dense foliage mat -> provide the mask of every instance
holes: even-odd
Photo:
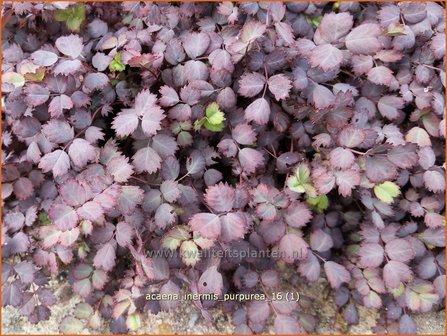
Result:
[[[236,333],[261,333],[271,321],[277,333],[313,332],[318,319],[308,311],[312,298],[290,301],[288,288],[326,277],[332,289],[339,316],[346,324],[359,324],[358,304],[380,310],[381,317],[375,332],[413,333],[417,330],[410,314],[442,308],[445,295],[445,151],[445,21],[443,3],[351,3],[347,2],[289,3],[3,3],[2,149],[2,271],[2,304],[14,306],[33,323],[50,318],[50,308],[58,300],[47,285],[51,277],[66,277],[75,293],[86,299],[61,324],[61,332],[75,333],[85,328],[98,328],[104,319],[116,334],[140,329],[144,313],[176,308],[178,301],[171,298],[184,292],[203,295],[190,302],[210,321],[216,306],[231,314]],[[230,293],[245,294],[222,303],[215,299]],[[285,268],[293,276],[285,283],[282,275]]]

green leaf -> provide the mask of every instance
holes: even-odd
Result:
[[[43,68],[40,68],[36,69],[35,73],[26,73],[24,76],[26,80],[35,81],[41,81],[44,79],[45,75],[45,69]]]
[[[39,223],[40,221],[43,225],[47,225],[51,224],[51,221],[47,213],[43,211],[39,213],[38,217]]]
[[[176,250],[181,244],[183,240],[184,241],[190,238],[190,234],[185,226],[178,226],[169,231],[163,238],[162,241],[162,247],[172,250]]]
[[[303,184],[310,182],[310,170],[306,164],[299,164],[297,168],[295,174],[295,175],[300,183]]]
[[[308,16],[307,18],[306,18],[309,23],[314,27],[312,28],[317,28],[320,23],[322,19],[322,16],[315,17],[313,18]]]
[[[94,329],[99,329],[101,326],[101,320],[98,309],[96,310],[89,320],[89,326]]]
[[[65,22],[67,26],[70,30],[75,32],[79,32],[82,24],[86,17],[85,12],[85,5],[82,3],[78,3],[70,8],[56,10],[54,13],[55,20],[61,22]]]
[[[25,78],[21,74],[14,72],[9,72],[2,75],[2,79],[4,83],[7,83],[12,85],[16,88],[21,87],[25,84]]]
[[[439,301],[439,297],[438,294],[432,293],[421,293],[419,296],[420,300],[425,302],[429,304],[435,304]]]
[[[406,292],[406,299],[408,308],[412,310],[412,311],[416,311],[420,309],[421,301],[418,294],[415,292],[410,290],[407,294]]]
[[[129,329],[129,330],[134,331],[138,330],[141,326],[141,319],[139,314],[137,313],[133,313],[135,314],[132,314],[127,317],[126,324]]]
[[[86,303],[78,303],[75,308],[75,310],[74,314],[77,318],[82,319],[88,319],[93,313],[93,309],[90,304]]]
[[[417,293],[421,294],[428,293],[432,292],[433,288],[433,285],[430,283],[424,282],[420,282],[422,283],[417,283],[411,286],[411,290],[415,291]]]
[[[301,184],[300,183],[298,179],[295,175],[288,177],[287,183],[288,187],[293,191],[299,193],[304,193],[305,191],[305,189],[303,185]]]
[[[198,248],[196,244],[192,241],[184,241],[181,246],[180,249],[180,254],[183,262],[188,266],[193,266],[200,260],[200,256]]]
[[[387,29],[387,30],[385,34],[387,36],[398,36],[407,35],[405,31],[405,25],[398,23],[391,23]]]
[[[71,316],[68,316],[63,319],[60,323],[60,329],[62,333],[67,334],[76,334],[81,332],[84,328],[84,323],[77,319]]]
[[[316,197],[317,194],[315,189],[311,183],[310,176],[310,171],[309,167],[305,164],[300,164],[296,169],[295,174],[289,177],[287,181],[288,188],[293,191],[299,193],[306,193],[310,197]]]
[[[211,123],[207,120],[205,120],[204,125],[208,130],[215,132],[219,132],[223,130],[225,126],[225,124],[223,122],[219,124],[213,124]]]
[[[306,202],[310,205],[311,209],[315,211],[320,213],[324,211],[328,208],[329,203],[328,199],[326,195],[319,195],[321,196],[314,197],[310,197],[306,199]]]
[[[194,123],[194,129],[195,131],[199,131],[200,129],[203,125],[206,120],[205,116],[204,118],[200,119],[201,120],[196,120]]]
[[[63,22],[67,20],[70,16],[70,12],[69,9],[59,9],[54,12],[54,19],[59,22]]]
[[[306,193],[308,196],[309,197],[314,198],[312,197],[317,197],[317,192],[315,188],[314,188],[312,184],[309,184],[307,183],[303,185],[304,188]]]
[[[224,114],[223,112],[219,110],[219,106],[217,103],[213,102],[214,103],[209,104],[206,109],[206,116],[209,123],[213,125],[218,125],[222,124],[225,119]]]
[[[381,184],[375,185],[374,190],[374,192],[377,198],[383,202],[387,204],[391,204],[393,202],[394,198],[401,194],[399,187],[395,183],[388,181],[385,182]]]
[[[74,32],[79,32],[80,30],[80,26],[81,26],[84,19],[73,17],[71,17],[67,19],[66,24],[69,29]]]
[[[82,18],[85,19],[85,5],[82,3],[77,3],[74,7],[74,16],[78,18]]]
[[[118,53],[116,53],[113,59],[109,65],[110,72],[111,71],[116,71],[120,72],[124,71],[126,66],[122,63],[121,59],[121,55],[118,51]]]
[[[397,288],[391,289],[390,290],[391,294],[395,297],[401,297],[399,296],[403,295],[405,288],[403,283],[401,281],[399,285]]]

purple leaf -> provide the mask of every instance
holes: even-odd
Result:
[[[30,84],[25,90],[26,96],[25,100],[29,106],[34,107],[40,105],[44,103],[49,99],[50,93],[48,89],[38,84]]]
[[[189,224],[193,230],[198,231],[204,238],[211,239],[216,239],[220,235],[221,229],[221,225],[219,217],[217,215],[209,213],[197,213],[189,220]]]
[[[178,183],[174,181],[170,180],[167,180],[162,183],[160,187],[160,192],[161,190],[164,199],[168,202],[172,203],[176,201],[180,196],[180,191],[178,188]]]
[[[249,145],[253,144],[256,140],[257,135],[250,125],[246,124],[238,124],[232,131],[232,136],[235,141],[242,145]]]
[[[352,191],[356,186],[360,185],[361,180],[361,176],[357,170],[352,169],[348,169],[348,170],[339,171],[335,172],[336,182],[339,188],[339,194],[343,196],[344,197],[348,197],[352,195]]]
[[[378,108],[381,114],[385,117],[390,120],[394,120],[398,118],[399,114],[399,110],[403,108],[404,106],[404,101],[402,98],[394,96],[385,96],[381,98],[380,97],[378,104]]]
[[[71,206],[79,206],[83,204],[87,201],[89,195],[84,187],[77,181],[73,179],[70,179],[61,185],[59,192],[61,196],[65,203]]]
[[[73,103],[70,97],[67,96],[63,94],[61,96],[57,96],[53,98],[49,105],[48,110],[53,118],[56,118],[62,115],[63,115],[63,110],[65,109],[69,109],[73,108]]]
[[[41,50],[37,50],[31,54],[31,57],[33,61],[36,65],[45,66],[50,66],[57,62],[58,58],[58,56],[54,53],[49,51]]]
[[[364,131],[361,129],[356,128],[351,126],[347,126],[349,127],[345,127],[339,134],[338,137],[338,142],[340,146],[342,146],[350,148],[354,148],[358,146],[364,141],[366,136]]]
[[[14,307],[19,307],[22,302],[23,292],[19,289],[18,284],[14,283],[8,284],[5,286],[2,292],[2,305],[7,306],[5,305],[10,305]]]
[[[175,213],[175,208],[169,204],[165,203],[162,203],[157,209],[154,217],[156,225],[160,228],[163,229],[170,225],[174,223],[176,218]]]
[[[74,131],[68,122],[64,121],[51,119],[47,124],[43,125],[42,132],[50,142],[56,143],[58,144],[62,144],[66,143],[74,138]]]
[[[172,281],[170,280],[164,284],[160,289],[160,294],[163,295],[180,295],[180,288]],[[167,310],[174,309],[178,306],[178,302],[174,300],[160,300],[160,305],[162,309]]]
[[[403,262],[407,262],[414,258],[415,254],[413,249],[410,243],[404,239],[394,239],[386,243],[385,250],[389,258],[392,260]]]
[[[25,284],[29,284],[33,282],[34,281],[34,277],[35,269],[33,264],[32,263],[23,261],[14,266],[14,270],[20,278],[21,281]]]
[[[362,244],[360,248],[357,253],[360,257],[360,262],[363,267],[371,267],[375,268],[380,266],[384,259],[384,251],[382,246],[376,243],[365,243],[367,244]]]
[[[332,12],[324,15],[314,35],[317,36],[321,39],[326,43],[338,43],[351,29],[353,25],[353,19],[351,14],[347,12],[335,13]]]
[[[143,90],[136,96],[135,103],[135,110],[137,115],[142,116],[142,128],[144,133],[149,136],[157,133],[157,131],[161,129],[161,122],[165,117],[162,110],[156,103],[156,96],[152,94],[147,90]]]
[[[378,66],[373,68],[368,71],[367,76],[368,80],[375,84],[389,86],[394,77],[392,71],[388,68],[384,66]]]
[[[92,58],[92,64],[97,70],[102,72],[102,71],[106,70],[112,60],[112,56],[108,56],[103,53],[97,52]]]
[[[119,157],[114,157],[107,165],[106,169],[109,174],[113,176],[115,182],[125,182],[131,177],[133,173],[133,169],[131,165],[129,164],[129,160],[127,157],[117,156]]]
[[[239,88],[238,93],[245,97],[253,97],[260,93],[263,89],[265,85],[266,81],[265,77],[258,73],[247,73],[243,75],[239,81]]]
[[[77,58],[81,53],[83,48],[83,43],[82,38],[81,38],[77,35],[72,34],[73,35],[59,37],[56,41],[55,45],[59,51],[63,54],[72,58],[73,59]]]
[[[183,46],[187,54],[191,59],[195,59],[200,56],[204,54],[210,44],[210,38],[208,34],[203,32],[197,33],[198,32],[187,33]]]
[[[247,43],[252,41],[262,36],[264,33],[266,29],[266,25],[265,25],[258,21],[253,20],[245,23],[241,30],[240,37],[242,42]]]
[[[366,175],[369,180],[374,183],[380,183],[394,179],[396,177],[397,173],[396,167],[389,160],[384,157],[378,156],[366,157]]]
[[[92,221],[96,221],[100,220],[104,212],[103,208],[101,206],[98,202],[94,201],[90,201],[85,203],[77,210],[78,215],[83,219],[86,219]]]
[[[323,109],[327,108],[333,104],[335,100],[335,97],[331,91],[327,88],[325,86],[316,84],[313,89],[312,92],[311,96],[309,99],[317,109]]]
[[[106,271],[110,271],[114,268],[115,264],[116,254],[116,243],[115,245],[113,241],[103,245],[97,252],[93,260],[93,265],[98,268],[100,268]]]
[[[143,199],[143,190],[137,186],[133,186],[129,185],[121,187],[121,192],[119,195],[119,206],[121,211],[125,214],[131,214],[135,209],[137,205],[142,203]]]
[[[161,159],[157,152],[150,147],[144,147],[146,148],[139,149],[132,158],[135,168],[138,173],[147,172],[151,174],[157,171],[161,166]]]
[[[200,151],[193,151],[189,157],[188,158],[186,163],[186,167],[189,174],[194,175],[204,170],[206,165],[205,159]]]
[[[445,176],[439,172],[437,171],[431,170],[433,171],[425,171],[423,177],[424,183],[428,190],[437,193],[445,191]]]
[[[254,173],[258,167],[262,166],[264,163],[264,158],[262,154],[258,151],[254,149],[250,148],[244,148],[239,151],[238,157],[241,165],[244,170],[248,173]]]
[[[343,266],[334,262],[330,261],[328,261],[324,263],[324,269],[329,282],[332,288],[339,288],[342,283],[346,283],[350,282],[351,278],[349,271]]]
[[[268,79],[268,86],[269,90],[274,96],[276,100],[286,99],[289,95],[289,92],[292,87],[291,82],[287,77],[282,74],[278,74],[273,76]]]
[[[22,200],[24,200],[31,196],[34,190],[33,184],[32,183],[28,178],[22,177],[16,181],[14,182],[13,189],[17,199]]]
[[[116,226],[116,240],[119,245],[123,247],[125,247],[129,244],[130,244],[133,238],[134,234],[134,229],[132,226],[125,222],[119,222]]]
[[[319,252],[324,252],[330,250],[333,246],[333,241],[330,235],[320,229],[317,229],[311,233],[310,240],[310,245],[312,250]]]
[[[233,204],[235,199],[235,192],[233,188],[224,183],[220,183],[207,189],[204,198],[207,204],[214,210],[218,212],[228,212],[233,208]]]
[[[346,46],[348,50],[355,54],[370,55],[374,54],[381,49],[381,44],[377,37],[381,34],[381,29],[379,25],[374,23],[365,23],[360,25],[355,28],[347,35],[345,40]]]
[[[152,139],[152,148],[163,158],[175,155],[175,153],[178,149],[178,147],[177,143],[173,137],[163,134],[156,134]]]
[[[391,5],[387,6],[383,6],[378,12],[378,16],[381,24],[384,28],[386,28],[392,23],[396,23],[400,22],[400,8],[395,5]]]
[[[329,44],[321,44],[315,48],[311,51],[310,62],[313,67],[319,67],[325,71],[332,70],[338,68],[341,63],[343,59],[343,55],[341,51],[337,48]]]
[[[335,168],[345,169],[350,168],[353,164],[355,160],[355,157],[349,149],[345,149],[340,147],[338,147],[331,151],[331,152],[329,156],[330,160],[331,166]]]
[[[165,85],[160,88],[160,91],[161,97],[159,101],[162,106],[167,107],[176,105],[180,100],[178,94],[174,89],[170,87]]]
[[[217,270],[217,266],[211,266],[205,270],[199,278],[197,287],[200,294],[209,294],[213,293],[221,296],[223,289],[223,279],[221,274]]]
[[[55,75],[63,75],[67,76],[75,73],[81,70],[82,66],[82,63],[77,59],[75,60],[67,60],[59,62],[55,67],[53,71]]]
[[[97,158],[97,153],[94,147],[87,141],[80,138],[78,138],[73,140],[72,144],[68,147],[68,153],[70,158],[75,165],[82,168],[86,166],[89,161],[93,161]]]
[[[390,161],[398,167],[404,169],[410,168],[414,166],[418,161],[418,156],[416,152],[416,146],[413,144],[408,144],[404,145],[400,145],[393,148],[388,152],[387,157],[389,161]]]
[[[86,93],[90,93],[95,90],[99,90],[102,89],[108,84],[109,80],[108,76],[103,73],[98,72],[100,73],[89,73],[85,78],[83,84],[83,91]]]
[[[299,228],[304,226],[310,221],[312,217],[312,213],[309,209],[306,203],[297,201],[292,203],[286,210],[284,214],[284,219],[287,224],[293,227]]]
[[[399,333],[402,334],[406,334],[413,335],[417,333],[417,330],[415,322],[412,319],[409,315],[405,314],[403,315],[402,315],[399,321]]]
[[[259,98],[255,100],[245,109],[245,119],[248,121],[254,121],[260,125],[263,125],[268,123],[270,114],[270,105],[268,101],[264,98]]]
[[[289,46],[294,44],[295,40],[293,31],[292,27],[288,24],[284,22],[277,22],[273,25],[275,26],[275,30],[280,38],[284,41],[284,45]]]
[[[442,33],[438,33],[431,39],[431,43],[430,47],[436,59],[442,59],[445,55],[445,43],[446,35]]]
[[[220,217],[221,228],[221,232],[220,239],[224,242],[228,242],[241,239],[243,238],[246,232],[246,225],[243,217],[237,214],[231,213],[226,214]]]
[[[53,204],[50,208],[48,212],[49,217],[59,230],[64,231],[75,228],[78,223],[78,216],[75,210],[71,207],[66,205],[60,204]]]
[[[249,303],[247,307],[247,315],[250,321],[250,322],[259,323],[263,323],[266,321],[270,314],[270,309],[269,304],[265,301],[254,300]]]
[[[293,233],[289,233],[282,237],[279,246],[279,250],[281,254],[283,260],[288,263],[292,263],[296,260],[301,260],[306,259],[308,252],[308,244],[298,235]]]
[[[396,288],[403,282],[410,280],[412,276],[412,272],[408,266],[401,262],[392,260],[387,263],[383,269],[383,279],[387,287],[392,289]]]
[[[125,109],[120,112],[116,116],[112,123],[112,127],[116,132],[117,136],[123,137],[129,135],[135,131],[138,126],[139,121],[138,116],[135,111],[136,110],[130,109]]]

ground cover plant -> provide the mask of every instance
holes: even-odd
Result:
[[[46,286],[51,278],[64,277],[85,301],[77,306],[75,314],[62,320],[61,333],[76,333],[86,327],[96,329],[106,320],[113,333],[137,332],[146,313],[175,308],[178,301],[165,299],[145,300],[148,293],[179,295],[183,291],[195,294],[265,294],[265,300],[236,300],[220,302],[211,298],[190,301],[206,320],[212,320],[212,310],[217,307],[231,314],[236,333],[262,333],[271,322],[277,333],[312,333],[319,319],[306,311],[312,300],[287,301],[281,271],[291,268],[297,284],[327,278],[342,320],[349,325],[359,323],[358,304],[381,311],[375,332],[416,333],[411,314],[444,308],[445,290],[445,31],[444,2],[358,3],[352,2],[172,3],[18,3],[2,4],[2,304],[14,306],[33,323],[48,319],[57,298]]]

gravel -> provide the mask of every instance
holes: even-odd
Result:
[[[134,334],[232,334],[234,329],[230,316],[217,309],[213,311],[213,321],[209,324],[202,318],[199,311],[189,302],[181,302],[180,306],[173,311],[161,312],[157,315],[147,314],[142,321],[142,328]],[[318,281],[310,284],[300,284],[298,290],[302,296],[306,297],[311,301],[312,305],[308,310],[314,313],[319,321],[316,333],[321,334],[343,333],[350,334],[373,334],[372,329],[375,325],[378,314],[373,310],[359,307],[360,324],[346,329],[338,323],[334,324],[334,318],[336,314],[335,305],[329,292],[327,283],[323,278]],[[73,314],[75,305],[81,301],[79,296],[71,294],[70,285],[53,282],[51,286],[55,289],[60,302],[52,307],[52,315],[50,320],[41,322],[36,325],[29,323],[27,319],[20,315],[16,309],[12,307],[2,308],[2,334],[58,334],[60,321],[65,317]],[[445,334],[445,309],[415,316],[419,334]],[[98,330],[83,329],[82,334],[110,334],[109,326],[103,323],[102,327]],[[271,322],[266,331],[271,334],[275,334]],[[292,285],[288,284],[289,288],[292,289]]]

